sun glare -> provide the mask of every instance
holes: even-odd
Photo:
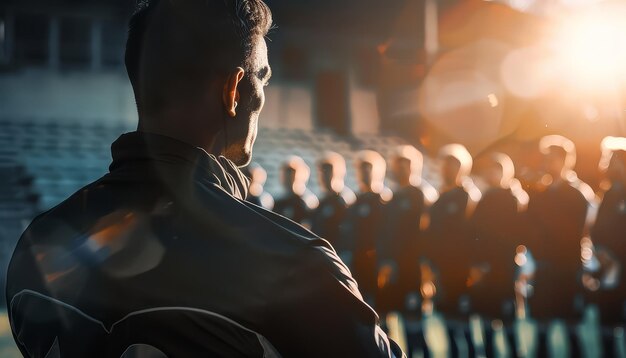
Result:
[[[621,9],[617,9],[598,11],[586,11],[574,16],[567,16],[560,22],[554,37],[553,47],[556,51],[557,61],[562,67],[563,74],[569,82],[579,87],[595,90],[613,89],[626,79],[626,24],[623,20],[626,13],[622,7]]]

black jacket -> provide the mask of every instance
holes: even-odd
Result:
[[[377,325],[377,314],[365,304],[350,273],[327,242],[287,219],[244,201],[247,184],[245,178],[229,159],[213,157],[202,150],[167,137],[136,132],[122,135],[112,146],[113,161],[108,174],[80,190],[58,206],[36,218],[22,236],[16,248],[8,272],[7,299],[12,330],[21,352],[28,357],[58,356],[65,357],[121,357],[138,344],[155,348],[169,357],[247,356],[326,357],[336,356],[376,357],[402,354]]]

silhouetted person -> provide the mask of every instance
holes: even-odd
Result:
[[[428,183],[422,179],[423,156],[414,146],[402,145],[397,148],[389,161],[392,175],[398,186],[386,208],[384,233],[381,237],[378,253],[379,269],[390,271],[391,280],[383,287],[379,287],[379,299],[377,299],[377,308],[380,312],[404,309],[407,295],[412,292],[419,293],[420,283],[420,271],[419,260],[423,253],[422,219],[427,209],[438,197],[437,191]]]
[[[123,135],[112,144],[113,159],[109,173],[34,220],[18,242],[8,272],[7,296],[12,331],[21,352],[27,357],[121,357],[136,344],[169,357],[389,357],[391,344],[377,324],[377,314],[362,300],[355,281],[328,243],[296,224],[244,200],[248,183],[238,167],[249,163],[257,130],[257,120],[264,103],[263,89],[271,75],[264,38],[272,24],[271,13],[261,0],[187,0],[167,1],[140,1],[140,8],[131,19],[126,52],[126,65],[138,106],[139,130]]]
[[[601,271],[599,280],[600,284],[599,289],[594,295],[602,316],[603,324],[617,324],[626,322],[625,306],[626,300],[626,280],[625,276],[626,257],[626,138],[607,137],[602,141],[603,153],[599,168],[606,176],[608,187],[603,197],[592,232],[591,237],[596,248],[596,255],[599,259]]]
[[[575,146],[569,139],[556,135],[550,135],[541,139],[539,145],[540,150],[544,155],[546,172],[542,180],[546,187],[531,196],[528,212],[532,227],[538,231],[538,241],[530,244],[530,249],[537,261],[537,270],[535,276],[535,290],[529,301],[531,314],[541,319],[561,318],[566,319],[574,319],[576,312],[574,305],[575,296],[580,292],[581,248],[580,243],[584,233],[588,205],[593,196],[591,189],[577,178],[573,170],[576,159]]]
[[[471,261],[472,233],[470,222],[470,218],[481,196],[480,192],[475,186],[469,176],[472,166],[472,158],[468,151],[461,144],[450,144],[441,148],[439,155],[441,166],[442,185],[440,189],[440,197],[432,206],[430,210],[430,223],[425,250],[437,271],[435,305],[436,309],[452,317],[458,317],[459,313],[465,313],[465,307],[460,311],[460,299],[466,294]]]
[[[260,206],[271,211],[274,206],[274,200],[271,194],[265,191],[264,188],[267,178],[267,173],[263,167],[256,163],[252,163],[245,168],[249,175],[250,181],[248,192],[247,201]]]
[[[488,318],[495,319],[512,318],[514,311],[514,285],[516,269],[515,261],[516,247],[524,243],[526,238],[526,225],[525,216],[529,199],[528,195],[521,187],[520,183],[514,178],[515,170],[512,160],[507,155],[500,153],[494,153],[489,156],[488,161],[484,174],[484,178],[488,186],[476,208],[471,220],[475,231],[474,238],[474,260],[478,265],[477,269],[481,271],[480,279],[472,286],[472,306],[474,311]]]
[[[312,211],[318,206],[319,202],[317,198],[306,186],[310,175],[310,169],[303,159],[297,156],[290,156],[284,163],[281,169],[281,178],[286,194],[281,198],[276,200],[273,211],[294,221],[310,228],[310,222]]]
[[[352,272],[367,300],[373,300],[377,289],[377,260],[376,249],[381,233],[384,215],[384,205],[390,198],[391,191],[384,184],[386,164],[380,153],[369,150],[360,151],[355,162],[360,191],[357,195],[356,202],[350,207],[348,215],[348,245],[351,249],[351,255],[348,259],[351,263]]]
[[[346,249],[345,244],[342,240],[342,235],[345,231],[345,223],[348,207],[354,203],[356,199],[354,192],[345,186],[344,180],[346,173],[346,165],[345,160],[340,154],[333,152],[327,152],[317,163],[319,181],[324,194],[320,201],[319,205],[312,215],[312,231],[323,238],[329,241],[337,251]]]

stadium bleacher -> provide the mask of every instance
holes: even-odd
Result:
[[[27,173],[33,177],[33,189],[40,197],[38,205],[38,211],[44,211],[57,204],[78,189],[106,173],[110,160],[110,144],[120,134],[131,130],[130,126],[120,123],[104,125],[100,124],[86,124],[66,122],[38,122],[26,120],[4,121],[0,123],[5,133],[0,138],[0,150],[12,150],[16,151],[15,160],[24,166]]]

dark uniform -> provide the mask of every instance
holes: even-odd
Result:
[[[233,163],[223,157],[216,158],[202,150],[167,137],[134,132],[121,136],[112,146],[113,160],[109,174],[82,189],[58,206],[35,219],[18,242],[8,272],[7,299],[12,332],[22,354],[27,357],[121,357],[134,344],[147,345],[169,357],[390,357],[391,344],[377,324],[377,315],[362,299],[354,280],[328,243],[286,219],[242,200],[247,186],[243,176]]]
[[[516,247],[525,242],[526,237],[525,212],[527,201],[514,194],[511,189],[497,187],[486,190],[477,206],[471,221],[475,232],[473,244],[474,248],[473,260],[478,263],[486,265],[486,272],[479,282],[471,288],[472,295],[472,310],[488,318],[496,319],[510,318],[513,313],[514,285],[516,270],[514,259],[516,254]]]
[[[386,208],[384,228],[384,233],[381,237],[378,251],[379,263],[390,263],[394,269],[393,280],[379,292],[379,299],[377,299],[377,307],[378,311],[400,310],[404,309],[406,296],[411,292],[419,292],[420,282],[420,274],[419,259],[423,252],[420,246],[423,239],[420,229],[420,222],[426,208],[426,202],[424,193],[421,188],[413,186],[406,186],[396,191]]]
[[[592,239],[598,250],[608,250],[613,257],[618,261],[621,266],[621,270],[618,282],[611,287],[607,288],[601,287],[599,291],[594,294],[594,298],[599,307],[602,317],[603,323],[608,324],[624,323],[626,320],[625,312],[626,292],[626,278],[624,275],[626,264],[626,189],[623,184],[619,182],[615,182],[605,194],[601,203],[595,224],[592,231]]]
[[[348,245],[352,248],[352,272],[359,285],[359,287],[365,296],[371,298],[375,297],[377,286],[377,257],[376,250],[378,241],[381,235],[384,215],[384,202],[380,194],[371,192],[366,192],[358,195],[356,201],[350,208],[348,214],[349,241]]]
[[[311,223],[313,232],[329,241],[332,245],[338,251],[345,249],[345,243],[341,241],[342,235],[345,231],[345,221],[348,208],[348,202],[354,200],[354,194],[348,189],[344,189],[343,193],[328,192],[326,196],[322,198],[319,205],[312,215]],[[348,196],[352,196],[352,200],[347,199]]]
[[[437,290],[435,298],[436,309],[452,317],[459,315],[459,301],[462,295],[467,294],[467,282],[471,261],[471,253],[473,234],[471,225],[468,217],[476,203],[476,199],[472,199],[464,187],[456,187],[443,193],[430,209],[430,225],[425,250],[429,258],[438,272],[435,285]]]
[[[581,249],[580,243],[583,235],[589,203],[581,191],[570,182],[561,181],[531,195],[528,212],[533,228],[537,230],[538,238],[535,243],[530,243],[530,249],[537,262],[537,268],[535,276],[535,290],[529,301],[531,314],[541,319],[550,319],[558,317],[564,319],[574,319],[576,315],[574,304],[575,297],[580,291]]]
[[[273,210],[274,212],[284,216],[298,223],[303,224],[310,220],[314,205],[311,204],[311,201],[317,201],[313,193],[307,192],[301,196],[294,193],[291,193],[284,197],[276,201]]]

